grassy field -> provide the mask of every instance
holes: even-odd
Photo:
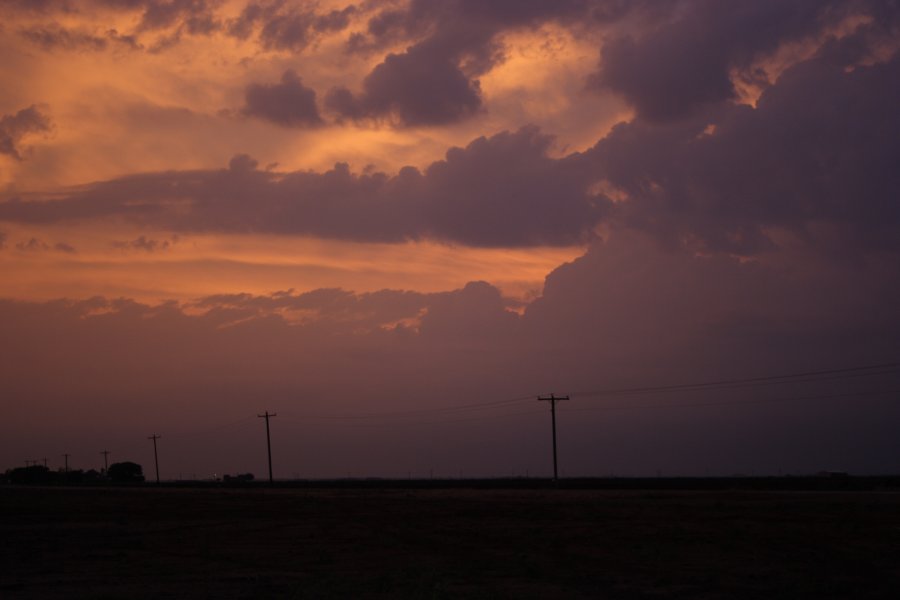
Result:
[[[40,488],[0,486],[0,598],[319,598],[323,597],[508,598],[894,598],[900,587],[900,494],[889,492],[619,491],[593,490],[340,489]]]

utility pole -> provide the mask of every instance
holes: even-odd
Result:
[[[107,450],[102,450],[104,451],[99,452],[104,455],[104,473],[108,473],[108,456],[111,452]]]
[[[69,473],[68,459],[70,455],[70,454],[67,453],[63,454],[63,455],[65,463],[64,469],[65,473]]]
[[[546,397],[542,396],[537,397],[538,401],[546,401],[550,402],[551,410],[552,432],[553,465],[553,476],[554,482],[558,481],[557,454],[557,445],[556,424],[555,409],[557,401],[565,400],[569,400],[569,396],[556,397],[553,393],[552,395]]]
[[[157,444],[157,439],[161,438],[161,435],[153,434],[147,438],[153,441],[156,478],[156,483],[158,484],[160,483],[158,463]]]
[[[259,418],[265,418],[266,424],[267,445],[268,457],[268,463],[269,481],[270,485],[273,485],[273,477],[272,466],[271,451],[270,432],[269,419],[278,415],[275,413],[270,414],[267,410],[264,414],[258,415]]]
[[[47,466],[48,462],[46,457],[44,457],[43,460],[44,467],[47,468]]]

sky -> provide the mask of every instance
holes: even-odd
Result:
[[[266,472],[264,411],[278,413],[270,422],[275,477],[548,476],[551,472],[549,406],[538,395],[569,395],[557,405],[560,471],[564,476],[898,473],[900,465],[900,109],[900,4],[892,0],[633,0],[362,0],[0,0],[0,470],[47,458],[50,467],[100,468],[103,450],[152,468],[151,434],[158,434],[163,479]]]

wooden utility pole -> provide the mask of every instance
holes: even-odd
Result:
[[[552,395],[546,397],[542,396],[538,396],[538,401],[546,401],[550,402],[551,410],[552,432],[553,469],[553,480],[558,482],[557,453],[557,445],[556,424],[555,409],[557,401],[565,400],[569,400],[569,396],[556,397],[553,393]]]
[[[147,438],[153,441],[154,453],[155,468],[156,476],[156,483],[159,484],[160,482],[158,463],[157,444],[157,439],[161,438],[161,435],[153,434]]]
[[[104,451],[99,452],[104,455],[104,473],[108,473],[108,456],[111,452],[107,450],[102,450]]]
[[[270,485],[273,485],[273,477],[272,464],[271,451],[270,432],[269,419],[278,415],[275,413],[271,413],[271,414],[266,411],[264,414],[258,415],[259,418],[265,418],[266,424],[267,445],[268,457],[268,465],[269,481]]]
[[[64,465],[64,472],[67,473],[69,472],[68,457],[69,459],[70,454],[66,453],[67,454],[63,454],[65,467]]]

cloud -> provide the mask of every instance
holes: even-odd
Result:
[[[423,172],[409,166],[392,176],[382,173],[353,174],[345,163],[323,173],[304,172],[276,173],[256,170],[256,162],[244,155],[233,158],[230,169],[142,174],[95,184],[69,194],[66,198],[35,201],[11,200],[0,204],[0,219],[30,223],[121,217],[140,224],[182,231],[257,232],[307,235],[361,241],[392,242],[426,238],[484,246],[566,245],[583,242],[610,205],[607,198],[587,192],[591,175],[578,155],[558,159],[547,156],[553,139],[531,127],[477,139],[466,147],[450,149],[445,159],[432,164]]]
[[[360,92],[354,92],[344,86],[336,86],[326,96],[325,105],[343,119],[391,119],[402,126],[445,125],[462,121],[473,116],[484,108],[478,76],[489,71],[504,58],[502,45],[497,39],[502,32],[528,27],[555,20],[569,22],[603,13],[603,2],[566,1],[549,3],[535,2],[473,2],[468,0],[430,1],[415,0],[402,8],[390,7],[377,13],[368,20],[366,33],[358,32],[349,38],[348,47],[349,52],[376,52],[387,46],[411,42],[403,53],[390,53],[364,78]]]
[[[900,251],[900,208],[894,199],[900,182],[893,158],[900,155],[900,119],[895,108],[900,99],[900,54],[876,64],[850,64],[845,49],[859,40],[826,45],[817,55],[788,69],[760,98],[756,107],[729,105],[669,124],[657,125],[639,120],[618,126],[587,154],[589,161],[628,199],[616,205],[622,224],[652,232],[670,243],[697,242],[706,251],[721,251],[745,254],[763,251],[783,229],[806,241],[849,254],[868,249]]]
[[[37,133],[45,133],[51,131],[51,122],[48,116],[41,111],[35,104],[14,114],[0,117],[0,155],[7,155],[22,161],[20,143],[26,136]]]
[[[253,116],[287,127],[310,127],[322,124],[316,103],[315,91],[305,86],[295,71],[289,69],[284,72],[280,83],[268,85],[255,83],[248,86],[245,92],[245,106],[240,110],[244,115]]]
[[[351,18],[358,10],[354,4],[322,13],[305,6],[301,8],[282,2],[249,2],[242,10],[239,16],[228,21],[227,30],[229,34],[240,39],[247,39],[256,32],[258,41],[264,49],[273,50],[301,51],[324,35],[341,31],[348,27]]]
[[[8,238],[8,235],[4,232],[0,231],[0,250],[3,250],[5,247],[5,243]]]
[[[137,30],[152,31],[176,27],[191,34],[211,34],[222,26],[215,13],[215,3],[204,0],[144,0],[140,2],[126,2],[127,7],[141,6],[144,10]]]
[[[174,236],[170,239],[161,240],[151,239],[142,235],[133,240],[127,241],[113,241],[111,244],[113,248],[124,250],[133,250],[151,253],[167,250],[178,241],[178,236]]]
[[[668,121],[697,113],[705,107],[735,99],[737,94],[732,77],[735,69],[763,84],[768,83],[765,74],[746,73],[755,63],[789,43],[797,43],[821,34],[849,17],[870,17],[884,5],[878,2],[856,3],[764,0],[731,7],[716,1],[698,0],[658,7],[655,27],[652,19],[636,32],[613,37],[603,45],[600,68],[590,79],[589,88],[611,90],[620,94],[634,107],[640,117],[654,121]]]
[[[142,48],[134,35],[121,35],[114,29],[110,29],[102,36],[79,30],[68,29],[61,27],[46,27],[41,26],[20,30],[20,35],[30,42],[40,46],[45,50],[50,51],[59,49],[71,51],[79,50],[88,51],[104,51],[110,46],[110,42],[115,43],[133,50]]]
[[[227,423],[255,413],[260,401],[278,409],[283,440],[289,437],[291,414],[303,425],[304,444],[327,449],[329,440],[365,437],[364,450],[349,457],[358,473],[382,474],[394,462],[368,449],[399,444],[398,453],[438,461],[435,448],[451,448],[454,468],[508,469],[510,464],[545,465],[546,413],[514,419],[517,413],[539,410],[532,396],[545,392],[572,393],[573,400],[557,413],[568,444],[565,463],[569,473],[592,472],[600,455],[605,468],[628,474],[655,471],[731,473],[749,466],[758,471],[814,471],[835,459],[849,471],[880,471],[896,456],[895,407],[890,395],[865,396],[896,389],[897,372],[877,377],[833,378],[817,383],[610,396],[588,395],[591,390],[717,380],[874,364],[900,353],[899,293],[896,257],[878,266],[839,264],[800,252],[781,252],[752,262],[664,249],[647,236],[626,231],[592,243],[586,255],[556,270],[547,279],[543,296],[518,315],[507,310],[508,300],[482,281],[436,295],[387,290],[365,295],[339,289],[211,296],[186,305],[97,298],[36,303],[0,300],[0,332],[17,343],[0,346],[0,374],[10,395],[29,393],[28,405],[8,415],[13,443],[34,439],[14,425],[40,414],[60,419],[68,431],[92,432],[99,414],[116,415],[122,432],[145,431],[147,418],[193,423]],[[247,450],[230,435],[212,438],[217,456],[197,459],[199,465],[239,464]],[[311,469],[303,454],[284,451],[283,468]],[[322,459],[314,476],[341,474],[342,462]],[[371,422],[366,414],[431,411]],[[470,411],[445,407],[493,402],[504,406]],[[427,420],[427,441],[415,436],[424,425]],[[457,427],[443,421],[467,419]]]
[[[18,242],[15,246],[17,250],[25,252],[41,252],[54,251],[69,254],[73,254],[77,252],[74,247],[67,243],[61,242],[50,245],[36,238],[32,237],[26,242]]]
[[[476,113],[482,105],[479,83],[468,78],[451,58],[434,56],[430,47],[418,45],[401,54],[390,54],[364,80],[362,93],[354,94],[344,87],[333,88],[327,95],[325,101],[326,106],[343,118],[357,119],[393,117],[405,126],[440,125],[457,122]]]
[[[53,245],[53,250],[64,253],[69,254],[74,254],[78,252],[71,244],[60,242]]]

